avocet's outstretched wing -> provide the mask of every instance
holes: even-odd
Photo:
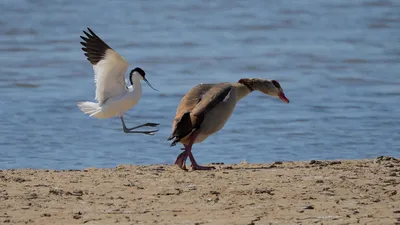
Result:
[[[108,99],[119,95],[125,91],[126,87],[125,78],[125,74],[128,67],[128,62],[108,45],[101,39],[89,28],[88,29],[89,33],[83,31],[87,37],[80,36],[86,42],[79,42],[84,46],[82,49],[85,53],[85,55],[92,65],[95,73],[96,95],[96,99],[99,103],[101,105]]]

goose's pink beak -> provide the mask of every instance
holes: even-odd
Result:
[[[279,95],[280,100],[281,100],[286,103],[289,103],[289,100],[288,100],[283,92],[282,91]]]

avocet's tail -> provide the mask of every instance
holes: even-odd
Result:
[[[101,112],[101,107],[97,104],[99,103],[91,102],[78,102],[77,104],[80,109],[83,113],[88,114],[91,118],[92,116],[96,117],[96,114],[100,112]]]

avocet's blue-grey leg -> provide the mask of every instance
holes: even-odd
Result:
[[[144,124],[131,128],[127,128],[124,121],[123,116],[120,117],[122,122],[123,130],[126,133],[138,133],[150,135],[154,135],[155,132],[160,131],[157,129],[158,130],[144,131],[132,131],[134,130],[143,127],[154,127],[160,125],[156,123],[148,123]]]

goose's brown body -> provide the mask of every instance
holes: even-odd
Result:
[[[178,107],[172,126],[172,133],[168,140],[173,140],[171,147],[180,141],[185,147],[185,152],[179,156],[176,163],[184,170],[186,165],[182,165],[188,155],[191,159],[192,165],[195,164],[192,159],[191,150],[193,143],[198,143],[203,141],[209,136],[221,130],[232,114],[237,102],[254,90],[258,90],[267,94],[278,96],[283,100],[288,102],[278,82],[255,78],[242,79],[237,83],[199,84],[192,88],[182,99]],[[197,169],[204,168],[197,165]]]
[[[208,136],[213,134],[222,129],[225,124],[231,115],[236,105],[236,102],[251,91],[245,86],[241,84],[225,83],[220,83],[218,84],[199,84],[192,88],[182,99],[178,107],[172,127],[173,127],[172,133],[175,138],[173,145],[177,142],[181,142],[183,144],[189,144],[189,138],[191,133],[196,130],[199,133],[194,143],[198,143],[204,141]]]

